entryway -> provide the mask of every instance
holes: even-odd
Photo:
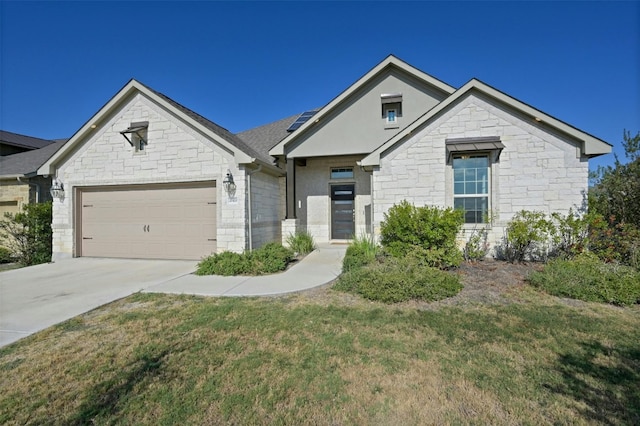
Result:
[[[345,185],[331,185],[331,239],[336,240],[345,240],[354,238],[355,228],[355,187],[352,183]]]

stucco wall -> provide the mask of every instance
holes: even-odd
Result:
[[[240,252],[244,250],[246,242],[245,227],[245,197],[246,191],[244,170],[236,167],[233,155],[142,95],[136,94],[101,125],[60,165],[57,174],[65,186],[66,198],[61,202],[55,199],[53,211],[53,223],[54,237],[53,242],[54,260],[71,256],[74,252],[74,229],[73,216],[74,188],[84,186],[204,181],[216,180],[218,197],[217,208],[217,251],[228,250]],[[148,144],[143,153],[136,153],[119,132],[129,127],[135,121],[148,121]],[[236,196],[230,200],[222,189],[222,181],[228,169],[232,171],[237,187]]]
[[[444,98],[444,94],[410,76],[399,71],[392,69],[373,79],[357,91],[342,105],[315,125],[292,146],[288,148],[287,157],[327,156],[368,153],[396,134],[399,130],[413,121]],[[387,128],[386,120],[382,116],[381,93],[402,93],[402,116],[398,118],[398,125],[394,128]]]
[[[253,249],[258,248],[266,243],[274,241],[281,242],[281,222],[283,215],[281,214],[282,206],[280,195],[280,178],[263,172],[258,172],[251,175],[251,219],[252,243]]]
[[[330,190],[331,184],[342,184],[353,183],[355,187],[355,232],[357,236],[367,232],[366,226],[367,222],[365,214],[367,208],[371,203],[370,174],[361,170],[355,163],[363,156],[346,156],[342,157],[310,158],[306,160],[306,166],[296,166],[296,214],[299,227],[311,233],[316,242],[328,242],[330,238],[331,209]],[[354,172],[354,179],[330,180],[331,168],[352,167]]]
[[[403,143],[383,155],[380,164],[373,173],[374,215],[374,225],[377,234],[384,214],[392,205],[406,199],[417,205],[453,206],[453,179],[451,165],[446,162],[445,139],[450,138],[467,138],[485,136],[499,136],[505,147],[498,161],[491,164],[490,208],[494,224],[489,231],[489,242],[494,245],[502,238],[505,224],[521,209],[568,213],[569,208],[578,209],[584,207],[584,199],[588,186],[588,163],[586,158],[581,156],[577,144],[557,134],[547,132],[542,124],[536,123],[530,118],[518,117],[488,99],[469,95]],[[461,237],[466,238],[473,226],[465,225],[467,235]]]

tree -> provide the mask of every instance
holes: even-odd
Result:
[[[625,223],[640,229],[640,132],[632,137],[630,131],[626,130],[623,133],[623,145],[628,163],[622,163],[616,154],[614,166],[600,167],[592,177],[595,184],[590,193],[589,206],[591,210],[601,214],[615,224]]]
[[[26,266],[50,262],[52,252],[52,202],[29,204],[24,206],[23,211],[15,214],[6,213],[4,219],[0,221],[0,239],[3,245],[10,249],[21,265]]]

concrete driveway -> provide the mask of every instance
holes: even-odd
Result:
[[[135,260],[119,259],[77,258],[59,262],[0,272],[0,347],[20,339],[26,336],[105,304],[158,284],[164,283],[193,272],[197,263],[192,261]]]

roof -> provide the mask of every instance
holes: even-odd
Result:
[[[272,155],[285,155],[285,146],[307,130],[337,107],[354,93],[378,75],[390,68],[398,69],[423,81],[438,90],[444,94],[449,95],[455,91],[455,88],[428,74],[427,74],[392,55],[390,55],[382,61],[335,98],[317,112],[313,120],[306,121],[299,129],[283,139],[268,152]]]
[[[269,150],[292,133],[287,130],[290,126],[301,114],[297,114],[292,116],[261,126],[235,134],[248,144],[249,144],[257,149],[262,150],[268,155]]]
[[[0,143],[6,145],[21,147],[29,149],[36,149],[44,147],[53,143],[54,141],[19,134],[2,130],[0,130]]]
[[[368,166],[379,165],[381,155],[425,126],[433,118],[453,104],[471,92],[481,93],[509,107],[530,118],[532,124],[548,126],[569,136],[581,143],[581,152],[588,157],[593,157],[611,152],[612,145],[598,138],[580,130],[525,103],[518,100],[476,79],[472,79],[440,103],[414,121],[367,156],[360,162],[360,166]]]
[[[38,169],[56,152],[66,143],[66,140],[59,140],[49,144],[42,148],[24,152],[8,155],[0,158],[0,178],[5,177],[11,177],[35,175]]]
[[[118,92],[71,137],[67,143],[37,170],[39,174],[53,174],[58,162],[63,160],[66,154],[88,137],[105,120],[125,102],[137,93],[141,93],[169,111],[209,138],[234,154],[237,164],[243,164],[257,162],[266,166],[274,172],[279,173],[283,172],[274,165],[274,159],[264,150],[259,149],[261,145],[252,146],[239,137],[222,127],[187,108],[163,94],[152,89],[136,80],[132,79]]]

